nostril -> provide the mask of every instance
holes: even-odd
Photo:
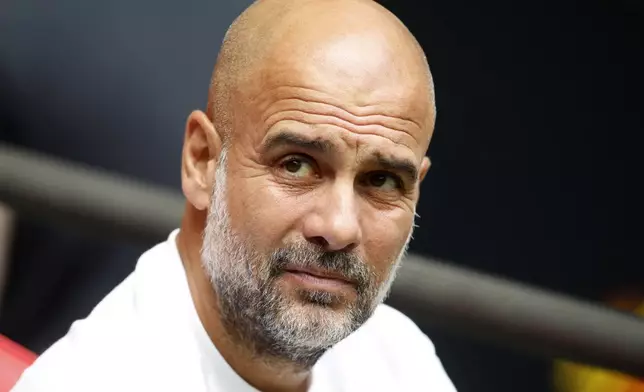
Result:
[[[350,252],[356,249],[357,248],[357,244],[356,243],[352,243],[348,245],[343,249],[341,250],[344,252]]]
[[[323,237],[321,236],[317,236],[313,237],[309,237],[308,240],[308,241],[316,245],[320,246],[324,248],[328,247],[329,245],[328,241]]]

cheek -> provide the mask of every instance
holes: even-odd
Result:
[[[258,251],[271,251],[282,245],[287,236],[291,232],[300,213],[298,206],[293,197],[286,195],[282,192],[264,176],[247,179],[231,179],[230,186],[229,209],[231,224],[234,231],[247,240],[251,241]]]
[[[413,215],[407,211],[396,210],[384,213],[380,212],[375,212],[367,216],[368,224],[363,224],[364,251],[367,257],[367,261],[373,266],[381,279],[385,279],[384,275],[391,267],[404,247],[411,229],[413,219]]]

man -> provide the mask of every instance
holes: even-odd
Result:
[[[411,236],[420,182],[430,166],[426,154],[435,119],[432,79],[422,49],[404,26],[381,6],[368,0],[265,0],[255,3],[234,22],[226,36],[214,71],[206,113],[195,111],[188,117],[182,160],[182,187],[188,202],[180,230],[142,256],[134,272],[96,307],[87,319],[78,322],[24,374],[15,391],[372,391],[411,390],[454,391],[429,339],[406,317],[383,304]]]

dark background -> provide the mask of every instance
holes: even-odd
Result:
[[[437,131],[429,151],[434,165],[422,188],[419,228],[411,250],[596,302],[620,287],[643,287],[641,153],[644,29],[644,7],[635,0],[514,2],[510,1],[445,0],[420,2],[384,1],[411,29],[425,49],[434,75],[438,108]],[[0,140],[125,174],[179,190],[179,159],[185,118],[192,109],[204,107],[210,74],[224,30],[249,1],[141,1],[114,0],[109,2],[17,0],[0,3]],[[19,219],[11,272],[0,315],[0,332],[39,352],[65,333],[72,320],[84,317],[103,296],[131,271],[140,253],[152,244],[123,243],[33,220]],[[552,361],[501,349],[441,330],[428,330],[458,391],[550,391]]]

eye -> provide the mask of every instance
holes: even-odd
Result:
[[[302,178],[314,175],[315,171],[313,166],[311,162],[306,159],[302,157],[291,157],[281,162],[281,166],[289,175]]]
[[[400,179],[396,176],[390,173],[382,172],[376,172],[371,174],[367,178],[367,185],[377,188],[382,191],[389,192],[401,189],[402,187],[402,183]]]

